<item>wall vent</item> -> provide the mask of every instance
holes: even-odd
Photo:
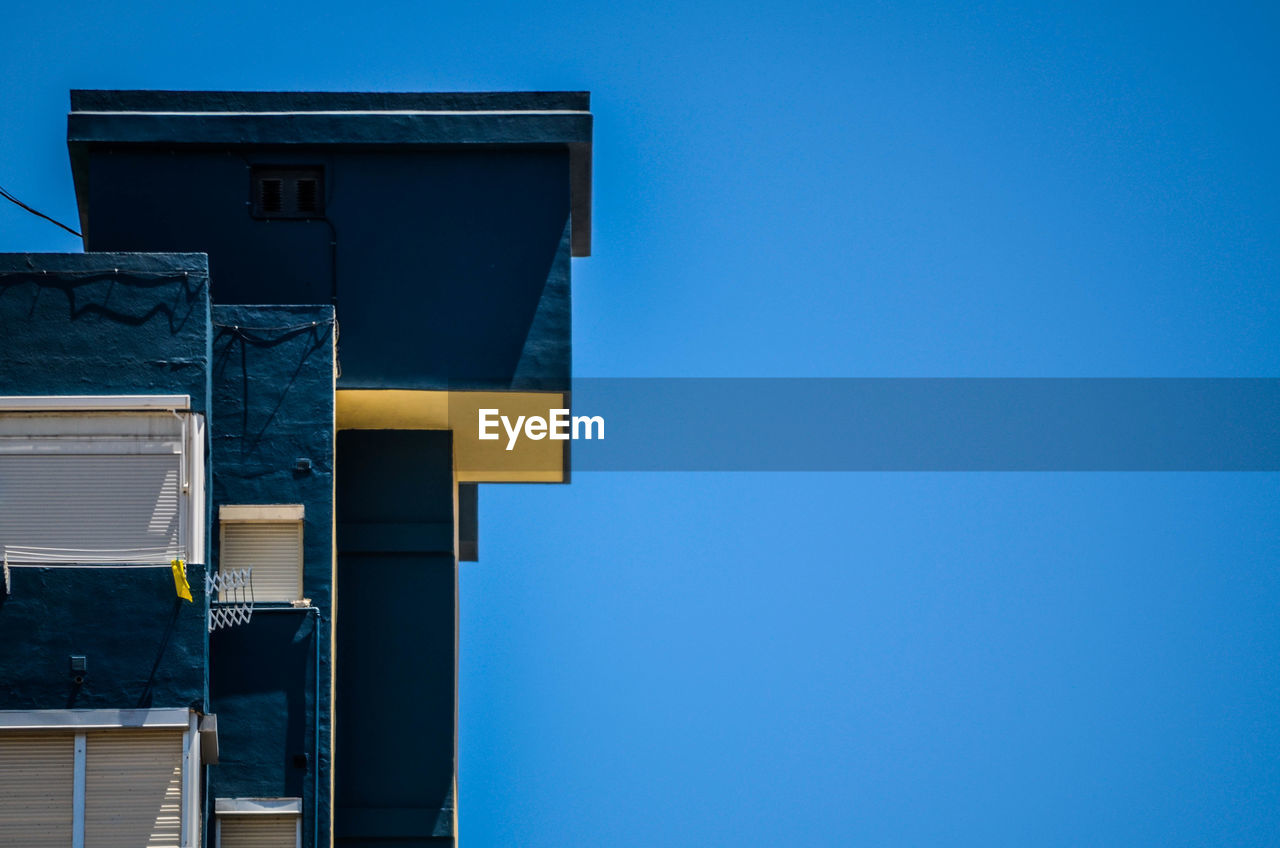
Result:
[[[303,219],[324,217],[324,193],[323,168],[318,166],[253,166],[251,170],[251,197],[250,204],[254,218],[276,218]]]

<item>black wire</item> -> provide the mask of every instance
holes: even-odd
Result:
[[[256,333],[275,332],[286,332],[317,327],[326,327],[334,323],[333,319],[314,321],[283,326],[267,327],[259,327],[211,322],[214,327],[236,331]]]
[[[145,279],[151,279],[166,282],[188,279],[193,275],[201,278],[205,275],[203,271],[153,271],[113,268],[105,269],[87,270],[56,270],[51,272],[47,269],[26,269],[0,272],[6,276],[50,278],[57,280],[68,278],[90,280],[95,278],[124,277],[124,282],[135,282]]]
[[[57,220],[29,206],[18,199],[11,194],[0,185],[0,195],[25,210],[58,226],[77,237],[82,237],[82,234],[69,227]]]

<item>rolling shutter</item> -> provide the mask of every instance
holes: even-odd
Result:
[[[71,845],[73,824],[74,740],[73,735],[18,732],[0,733],[0,845],[29,848],[66,848]]]
[[[159,563],[188,555],[182,546],[187,496],[184,491],[184,442],[188,437],[187,419],[171,414],[65,414],[56,415],[0,414],[0,551],[16,562]]]
[[[179,557],[180,455],[118,455],[62,454],[42,456],[0,455],[0,545],[21,552],[34,548],[86,553],[81,561],[162,562]]]
[[[302,521],[232,521],[222,520],[221,527],[220,567],[223,571],[252,567],[253,598],[257,602],[289,602],[301,598],[302,550]]]
[[[179,848],[181,837],[181,815],[183,736],[182,730],[118,730],[86,733],[85,808],[85,845],[94,848]]]
[[[219,816],[220,848],[295,848],[298,844],[298,827],[300,819],[295,815],[277,815],[243,814]]]

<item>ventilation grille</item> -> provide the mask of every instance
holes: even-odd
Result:
[[[253,216],[257,218],[272,218],[303,219],[324,217],[324,193],[323,168],[318,166],[296,167],[268,166],[256,166],[251,169],[251,206]]]

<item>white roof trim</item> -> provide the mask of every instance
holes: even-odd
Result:
[[[132,709],[44,710],[0,710],[0,730],[31,729],[63,729],[162,728],[188,728],[191,710],[184,708],[165,708],[161,709]]]
[[[110,111],[76,110],[70,114],[81,115],[126,116],[237,117],[252,116],[304,116],[308,115],[333,116],[407,115],[414,116],[496,116],[519,115],[544,116],[555,115],[588,115],[590,110],[319,110],[261,111],[142,111],[128,110]]]
[[[42,396],[0,396],[0,411],[33,411],[37,412],[72,411],[122,411],[155,410],[162,411],[189,410],[191,405],[190,395],[64,395]]]
[[[236,814],[300,815],[302,802],[300,798],[217,798],[215,802],[215,815]]]
[[[219,507],[219,521],[300,521],[304,519],[304,505],[298,504],[276,504],[274,505],[223,505]]]

